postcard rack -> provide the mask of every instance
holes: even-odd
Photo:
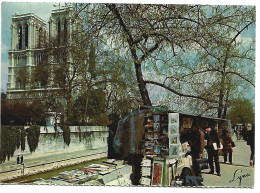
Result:
[[[143,152],[144,156],[157,157],[164,157],[168,155],[169,153],[168,125],[168,119],[167,115],[163,115],[155,114],[154,115],[148,114],[145,118],[145,134],[142,141],[142,146],[141,148]]]

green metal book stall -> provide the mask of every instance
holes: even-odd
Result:
[[[228,120],[198,116],[181,113],[177,113],[171,110],[167,110],[163,109],[145,106],[133,112],[123,119],[119,121],[117,125],[110,129],[108,149],[108,158],[119,159],[127,161],[133,167],[131,178],[134,185],[157,186],[177,186],[181,185],[181,178],[184,176],[189,176],[193,175],[192,162],[192,157],[186,154],[190,149],[187,137],[186,137],[190,130],[193,121],[198,121],[200,130],[204,130],[209,124],[214,124],[219,133],[221,133],[223,126],[228,126]]]

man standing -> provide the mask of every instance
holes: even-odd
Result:
[[[221,176],[220,169],[219,158],[218,151],[220,148],[220,142],[217,131],[213,128],[215,127],[208,127],[205,131],[205,138],[207,141],[207,145],[208,159],[210,167],[210,171],[209,174],[214,174],[214,170],[213,159],[214,158],[216,170],[218,176]],[[214,142],[217,147],[217,149],[214,148]]]
[[[252,127],[252,129],[247,132],[246,137],[247,145],[250,145],[251,152],[250,159],[250,166],[254,165],[255,144],[255,124],[253,124]]]
[[[23,164],[23,155],[22,153],[20,160],[20,164]]]
[[[20,158],[18,153],[17,158],[17,164],[21,163],[20,162]]]
[[[190,154],[192,157],[192,163],[195,175],[196,176],[200,176],[201,178],[201,170],[198,164],[197,159],[202,158],[202,154],[204,147],[204,136],[203,132],[199,129],[197,124],[195,121],[192,125],[192,129],[190,135],[191,133],[190,141],[189,143],[191,148],[191,152],[187,153]]]

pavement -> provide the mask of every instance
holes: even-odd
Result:
[[[209,171],[209,169],[205,170],[202,171],[203,183],[205,186],[210,187],[236,187],[253,188],[254,186],[254,171],[255,171],[253,166],[250,166],[250,155],[251,153],[250,146],[246,144],[246,141],[241,140],[237,140],[234,136],[233,139],[236,146],[233,150],[233,162],[232,166],[228,161],[225,165],[223,156],[219,156],[221,171],[221,175],[220,177],[215,174],[207,174]]]

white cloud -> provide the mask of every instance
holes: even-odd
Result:
[[[8,64],[9,66],[8,62],[1,62],[1,90],[6,91],[7,82],[8,80]]]
[[[240,35],[237,37],[237,41],[240,42],[240,41],[243,42],[243,46],[247,47],[255,40],[251,37],[244,37]]]
[[[8,46],[6,45],[2,42],[1,43],[1,53],[5,53],[5,55],[8,51]]]

